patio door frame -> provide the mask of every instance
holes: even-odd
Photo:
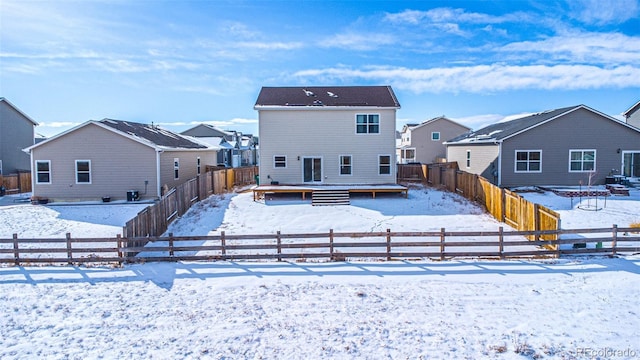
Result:
[[[322,156],[308,156],[302,158],[302,179],[303,183],[321,183],[323,179],[322,166]]]
[[[620,174],[629,177],[640,177],[640,150],[632,150],[630,151],[622,151],[621,168]],[[627,165],[626,156],[630,155],[631,164]],[[629,170],[629,172],[626,171]]]

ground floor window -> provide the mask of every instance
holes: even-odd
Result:
[[[516,150],[515,172],[541,172],[541,150]]]
[[[351,175],[352,173],[352,157],[349,155],[341,155],[340,158],[340,175]]]
[[[415,162],[416,158],[416,152],[415,148],[407,148],[401,150],[401,157],[403,161],[403,163]]]
[[[379,174],[382,175],[387,175],[391,174],[391,156],[389,155],[380,155],[379,158]]]
[[[48,160],[40,160],[36,162],[36,184],[51,184],[51,162]]]
[[[76,170],[76,184],[91,184],[91,164],[90,160],[76,160],[75,166]]]
[[[595,171],[596,167],[596,150],[570,150],[570,157],[569,172],[586,172]]]
[[[179,179],[179,160],[178,158],[174,158],[174,178],[175,180]]]

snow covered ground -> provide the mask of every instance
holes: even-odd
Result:
[[[503,261],[469,260],[450,261],[346,262],[281,262],[148,263],[121,267],[0,267],[0,359],[46,358],[269,359],[295,358],[368,359],[406,358],[467,359],[490,358],[502,359],[541,358],[549,359],[640,358],[640,255],[616,258],[586,257],[555,260]],[[250,192],[212,197],[199,203],[168,230],[176,235],[205,235],[219,232],[234,233],[357,231],[418,231],[470,229],[496,229],[501,225],[476,207],[457,196],[428,188],[410,190],[409,199],[393,196],[356,199],[347,207],[314,207],[295,198],[255,203]],[[141,209],[131,205],[34,206],[29,203],[0,207],[0,238],[64,236],[67,231],[76,236],[111,236],[120,233],[125,221]],[[633,189],[630,197],[611,197],[600,212],[580,210],[576,201],[547,194],[526,193],[522,195],[560,212],[564,228],[625,226],[640,221],[640,191]]]

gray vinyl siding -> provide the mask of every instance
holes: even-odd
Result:
[[[640,110],[637,110],[631,114],[626,120],[626,122],[630,125],[637,127],[635,128],[640,128]]]
[[[439,119],[431,123],[411,129],[411,137],[409,147],[416,149],[416,161],[423,163],[434,163],[437,159],[446,157],[446,147],[443,143],[448,140],[465,133],[470,129],[443,119]],[[432,141],[432,132],[440,132],[440,140],[436,141]]]
[[[17,111],[10,105],[4,101],[0,101],[0,159],[2,162],[2,174],[11,174],[20,171],[30,171],[30,162],[29,155],[22,150],[34,144],[34,124]]]
[[[197,176],[197,157],[201,157],[201,172],[204,173],[206,165],[216,165],[217,159],[217,154],[215,151],[193,150],[191,151],[165,151],[161,153],[160,162],[160,175],[162,187],[166,186],[170,189],[182,184]],[[179,178],[174,180],[174,159],[179,159]]]
[[[318,157],[322,159],[322,185],[341,184],[388,184],[396,182],[395,151],[395,109],[387,109],[379,108],[352,110],[319,108],[307,110],[259,110],[260,166],[260,182],[267,185],[269,181],[277,181],[281,184],[303,184],[303,158],[308,157]],[[356,114],[379,114],[379,134],[356,134]],[[352,155],[352,176],[340,175],[339,163],[340,155]],[[391,159],[391,175],[378,175],[378,155],[389,155]],[[274,168],[274,158],[277,154],[286,156],[287,160],[286,168]]]
[[[153,148],[129,139],[93,124],[89,124],[58,138],[42,144],[32,149],[33,165],[34,170],[36,160],[51,160],[51,184],[37,184],[33,181],[33,195],[46,197],[54,201],[58,200],[71,201],[96,200],[104,196],[110,196],[112,200],[119,200],[126,199],[127,191],[132,190],[137,190],[142,198],[157,198],[156,152]],[[76,184],[75,173],[75,160],[91,160],[91,184]]]
[[[635,131],[621,123],[603,117],[585,109],[579,109],[508,139],[504,140],[502,147],[502,178],[501,186],[507,187],[535,185],[561,185],[576,186],[589,183],[589,173],[569,172],[569,150],[590,149],[596,149],[596,169],[595,176],[590,180],[595,184],[603,184],[607,175],[614,169],[620,171],[622,164],[622,152],[626,150],[638,150],[640,146],[640,131]],[[542,173],[515,173],[515,150],[542,150]],[[617,149],[621,149],[619,154]]]
[[[477,174],[484,177],[493,183],[497,183],[497,174],[499,151],[499,145],[493,144],[470,144],[466,145],[451,145],[447,146],[447,162],[457,162],[460,170],[470,173]],[[467,168],[467,151],[470,151],[470,166]]]

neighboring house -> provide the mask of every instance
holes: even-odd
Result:
[[[573,186],[605,183],[606,177],[611,175],[640,176],[640,129],[634,127],[583,105],[569,107],[546,111],[506,122],[497,123],[447,141],[447,161],[456,162],[461,170],[481,175],[498,186],[506,187],[541,185],[564,185]]]
[[[629,124],[638,128],[640,128],[640,101],[636,103],[626,111],[623,114],[625,117],[627,124]]]
[[[336,184],[396,184],[395,148],[396,144],[396,112],[401,106],[390,86],[332,86],[326,87],[262,87],[254,108],[259,114],[260,164],[260,184],[271,182],[296,185],[313,184],[329,185]]]
[[[0,175],[12,174],[21,171],[29,172],[31,168],[28,154],[25,154],[22,150],[34,144],[34,128],[39,124],[32,119],[3,97],[0,97]]]
[[[25,149],[31,154],[33,191],[34,196],[47,198],[52,201],[61,200],[67,201],[94,200],[106,197],[113,199],[128,199],[130,191],[136,191],[140,198],[157,199],[163,195],[163,189],[170,189],[193,178],[204,170],[206,165],[213,165],[216,161],[216,149],[199,142],[153,125],[110,119],[104,119],[99,121],[89,121],[37,144]]]
[[[446,140],[454,138],[470,131],[472,129],[444,117],[439,117],[417,124],[407,124],[402,128],[400,146],[398,149],[399,163],[404,164],[416,162],[427,164],[446,161],[446,147],[444,143]]]
[[[256,165],[258,162],[257,152],[258,144],[258,139],[250,134],[245,134],[235,131],[227,131],[220,129],[208,124],[199,124],[194,127],[184,131],[180,134],[195,137],[196,137],[209,144],[219,146],[218,158],[217,165],[228,167],[236,167]]]

